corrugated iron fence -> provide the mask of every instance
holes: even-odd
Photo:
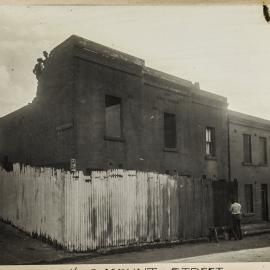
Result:
[[[9,221],[17,227],[27,232],[43,236],[52,240],[70,250],[80,251],[157,241],[169,241],[195,239],[207,235],[209,226],[213,223],[213,213],[212,186],[210,180],[194,179],[186,177],[171,177],[167,175],[134,171],[120,170],[93,172],[91,176],[84,176],[82,172],[73,174],[49,168],[39,168],[25,167],[15,163],[13,172],[7,172],[0,169],[0,215],[3,220]]]

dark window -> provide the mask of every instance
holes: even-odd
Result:
[[[117,97],[111,96],[106,95],[105,100],[105,112],[106,132],[106,136],[111,137],[121,137],[122,133],[121,120],[121,99]]]
[[[251,135],[245,134],[243,134],[243,154],[244,160],[242,160],[246,163],[252,163],[251,145]]]
[[[253,208],[253,188],[252,184],[245,184],[245,209],[247,213],[253,213],[254,209]]]
[[[173,114],[168,113],[164,113],[164,146],[167,148],[176,148],[176,116]]]
[[[267,141],[265,137],[260,137],[259,140],[259,147],[260,163],[263,164],[267,164]]]
[[[216,156],[215,155],[215,129],[211,127],[207,127],[206,130],[206,155]]]

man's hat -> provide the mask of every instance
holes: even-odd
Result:
[[[42,58],[38,58],[37,61],[39,62],[43,62],[43,59]]]

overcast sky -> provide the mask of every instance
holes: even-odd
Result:
[[[35,95],[37,83],[32,70],[37,58],[41,56],[43,50],[49,51],[72,34],[76,34],[96,42],[133,55],[146,60],[147,66],[169,73],[194,82],[199,82],[202,89],[227,97],[230,109],[265,118],[270,120],[270,25],[264,20],[261,6],[200,6],[120,7],[74,7],[32,6],[10,7],[0,6],[0,117],[21,107],[32,101]]]

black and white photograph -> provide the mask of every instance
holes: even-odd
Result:
[[[66,269],[80,270],[80,265],[112,265],[107,270],[118,269],[114,265],[127,265],[120,270],[160,270],[153,265],[175,265],[167,270],[180,270],[182,266],[196,263],[197,268],[184,268],[188,270],[222,270],[227,263],[265,263],[270,267],[270,12],[270,3],[262,2],[254,3],[153,5],[56,5],[0,5],[0,266],[25,265],[67,265]],[[130,268],[132,264],[152,265],[153,268]],[[214,268],[206,267],[214,263]]]

